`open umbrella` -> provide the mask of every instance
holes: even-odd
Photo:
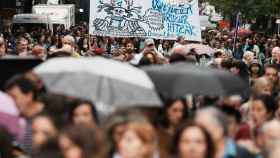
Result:
[[[240,28],[239,30],[238,28],[237,35],[240,36],[245,36],[249,35],[253,33],[251,30]],[[234,30],[230,33],[233,35],[234,35],[236,30]]]
[[[216,50],[207,45],[199,44],[189,44],[185,46],[188,52],[193,49],[194,49],[195,52],[199,55],[208,54],[206,55],[211,55],[215,53],[216,51]]]
[[[71,58],[59,58],[50,60],[40,65],[33,70],[43,81],[47,89],[53,92],[67,95],[69,96],[82,98],[90,100],[97,104],[98,111],[106,112],[110,111],[116,107],[125,106],[132,106],[136,105],[147,106],[160,106],[161,102],[155,90],[153,83],[144,71],[127,64],[112,60],[99,57],[92,58],[81,58],[77,59]]]
[[[198,67],[194,65],[190,64],[182,63],[177,64],[160,66],[146,67],[144,68],[153,81],[159,93],[165,97],[179,97],[183,96],[187,94],[193,94],[213,96],[236,94],[242,93],[242,91],[246,88],[246,85],[242,79],[227,72],[208,68],[204,67]]]

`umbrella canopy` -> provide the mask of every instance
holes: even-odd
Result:
[[[59,58],[50,60],[40,65],[34,69],[34,72],[42,79],[48,90],[57,93],[64,94],[69,96],[82,98],[90,100],[97,104],[98,111],[106,111],[119,106],[131,106],[135,105],[148,106],[160,106],[161,102],[157,94],[153,83],[144,71],[127,64],[112,60],[99,57],[95,57],[93,58],[82,58],[78,59],[70,58]]]
[[[228,72],[216,70],[204,67],[198,67],[194,65],[190,64],[182,63],[177,64],[149,67],[144,68],[153,81],[159,93],[165,97],[179,97],[183,96],[187,94],[193,94],[213,96],[236,94],[242,93],[243,89],[247,88],[244,81],[238,77],[233,75]]]
[[[215,53],[216,51],[216,50],[207,45],[199,44],[189,44],[185,46],[188,51],[188,52],[193,49],[194,49],[197,54],[199,55],[208,54],[206,55],[211,55]]]
[[[240,28],[239,30],[238,28],[237,35],[240,36],[245,36],[249,35],[253,33],[251,30],[247,30],[247,29]],[[234,35],[236,30],[234,30],[230,33],[233,35]]]

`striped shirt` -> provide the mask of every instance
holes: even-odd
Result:
[[[22,143],[24,151],[29,155],[33,154],[32,153],[32,121],[31,119],[27,119],[26,122],[26,127]]]

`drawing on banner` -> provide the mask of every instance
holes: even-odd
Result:
[[[193,15],[193,5],[194,0],[189,0],[188,3],[183,3],[169,4],[164,1],[166,0],[153,0],[152,5],[153,9],[154,9],[160,12],[164,15],[165,28],[168,30],[164,31],[167,33],[166,36],[169,36],[170,33],[175,33],[178,35],[189,35],[191,36],[195,34],[194,29],[195,27],[190,23],[189,18],[189,17]]]
[[[99,8],[98,12],[101,12],[103,9],[107,14],[107,16],[103,19],[99,18],[95,19],[94,24],[95,29],[98,31],[102,31],[111,32],[111,31],[120,33],[123,32],[127,32],[138,35],[142,36],[146,36],[146,32],[144,29],[139,23],[145,19],[142,15],[141,17],[141,11],[142,7],[138,6],[134,6],[134,0],[111,0],[111,2],[110,3],[106,3],[101,0],[99,1],[100,5],[97,7]]]
[[[91,25],[90,29],[93,34],[98,35],[104,36],[127,37],[148,37],[153,38],[174,39],[181,35],[187,36],[189,40],[200,41],[201,39],[201,33],[199,20],[198,5],[198,0],[186,0],[174,3],[170,2],[167,0],[140,0],[142,1],[134,0],[98,0],[91,2]]]

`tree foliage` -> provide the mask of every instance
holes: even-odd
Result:
[[[280,0],[207,0],[210,4],[215,6],[224,16],[229,17],[235,16],[240,11],[244,18],[250,19],[255,18],[261,16],[272,16],[279,15],[280,11]]]

